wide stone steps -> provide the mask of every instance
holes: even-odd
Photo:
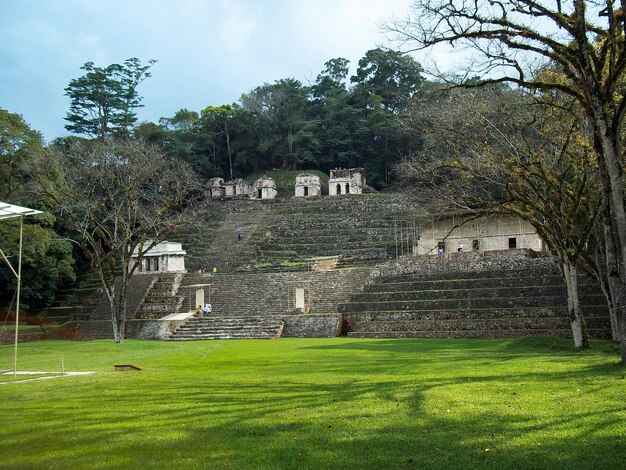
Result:
[[[465,300],[469,298],[480,299],[498,299],[507,298],[511,299],[531,296],[553,297],[561,299],[567,295],[564,285],[542,285],[538,286],[499,286],[464,288],[443,289],[392,291],[364,292],[351,296],[351,302],[360,303],[406,301],[432,301],[439,300],[444,296],[449,300]],[[579,294],[583,302],[591,300],[605,299],[597,286],[588,285],[579,288]]]
[[[567,304],[567,298],[563,295],[534,295],[523,297],[511,297],[495,298],[491,297],[475,298],[443,298],[423,300],[412,300],[369,302],[352,302],[341,304],[340,312],[400,311],[407,310],[417,311],[422,310],[447,310],[470,309],[496,309],[522,307],[549,307],[556,308]],[[601,294],[596,300],[603,300]]]
[[[425,310],[417,311],[384,311],[364,312],[354,317],[354,324],[377,323],[381,325],[385,323],[418,323],[423,321],[476,320],[508,318],[530,318],[534,319],[541,318],[568,318],[568,313],[566,307],[561,306],[549,308],[547,307],[492,309]],[[587,306],[583,305],[582,310],[586,319],[593,318],[608,319],[608,307],[600,305],[593,305]]]
[[[140,319],[147,319],[160,318],[177,311],[183,299],[181,296],[176,294],[182,274],[159,274],[152,283],[147,293],[136,312],[135,318]]]
[[[453,279],[446,279],[446,273],[439,273],[437,279],[420,280],[415,278],[407,281],[389,281],[381,280],[376,283],[366,285],[363,290],[364,293],[425,291],[431,290],[442,291],[488,288],[515,288],[538,287],[536,286],[565,288],[561,276],[557,274],[537,277],[520,277],[512,273],[494,273],[494,275],[483,275],[477,274],[470,277],[457,277]],[[598,291],[598,285],[586,281],[579,284],[580,288],[591,286]]]
[[[524,316],[515,318],[507,317],[498,318],[487,313],[482,319],[470,318],[449,319],[445,321],[441,319],[413,321],[386,321],[376,325],[375,331],[383,332],[410,331],[451,331],[480,330],[484,331],[497,330],[514,330],[521,329],[534,330],[565,329],[569,331],[570,325],[569,319],[565,316],[555,317]],[[610,328],[609,318],[604,317],[591,317],[586,319],[587,328],[600,329]],[[355,329],[360,330],[375,325],[370,322],[358,322],[354,324]]]
[[[524,261],[529,265],[527,269],[498,269],[496,265],[490,269],[463,272],[463,264],[441,264],[425,263],[423,269],[413,273],[378,276],[360,292],[355,293],[339,307],[348,325],[349,335],[354,337],[427,338],[447,337],[456,338],[484,337],[489,338],[547,334],[568,337],[571,333],[565,285],[555,266],[549,259]],[[581,307],[590,337],[610,338],[610,324],[606,300],[599,287],[591,280],[581,276],[579,280],[579,288]],[[497,261],[485,260],[491,264]]]
[[[184,324],[180,326],[170,335],[169,340],[205,340],[228,339],[271,339],[279,337],[282,332],[284,321],[282,317],[266,316],[226,317],[214,316],[207,317],[194,317],[190,319]]]
[[[355,338],[384,338],[393,339],[416,338],[428,338],[437,339],[441,338],[462,339],[485,339],[514,338],[528,336],[551,336],[565,338],[571,338],[572,335],[571,328],[557,330],[553,329],[523,329],[501,330],[443,330],[421,331],[399,331],[395,332],[385,331],[367,331],[349,332],[347,336]],[[610,334],[607,336],[605,329],[597,330],[588,329],[589,335],[594,338],[610,339]]]

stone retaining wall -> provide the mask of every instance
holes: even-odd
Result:
[[[332,337],[339,336],[341,332],[341,316],[292,316],[286,317],[284,322],[283,337],[306,337],[313,338]]]

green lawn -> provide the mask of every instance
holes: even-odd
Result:
[[[617,349],[605,342],[596,342],[592,351],[573,352],[569,341],[549,339],[495,340],[364,340],[337,338],[331,339],[283,339],[271,341],[164,342],[128,341],[120,347],[111,341],[78,342],[44,341],[20,345],[19,354],[24,367],[38,369],[47,361],[53,368],[63,355],[67,371],[96,371],[96,375],[0,385],[0,468],[171,468],[313,468],[383,468],[568,468],[626,469],[626,369],[618,365]],[[1,346],[0,369],[12,363],[12,346]],[[138,372],[114,372],[113,364],[132,363],[144,369]]]

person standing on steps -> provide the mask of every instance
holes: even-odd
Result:
[[[457,251],[459,252],[459,253],[463,251],[464,247],[463,243],[460,243]]]
[[[236,231],[236,236],[238,241],[241,241],[241,231],[239,230]]]
[[[215,266],[213,267],[212,276],[216,276],[217,274],[217,267]]]

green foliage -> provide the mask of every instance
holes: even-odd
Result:
[[[319,170],[325,173],[334,168],[365,167],[369,182],[380,189],[389,183],[391,166],[397,159],[415,149],[420,141],[397,126],[397,115],[421,89],[423,82],[420,66],[410,57],[394,52],[377,49],[368,52],[360,63],[356,75],[351,79],[353,86],[348,88],[349,61],[342,58],[335,58],[328,61],[314,83],[306,87],[292,77],[261,85],[240,97],[239,104],[205,107],[200,114],[184,109],[179,110],[174,117],[161,119],[157,130],[143,125],[137,131],[160,145],[169,154],[187,161],[205,178],[220,176],[228,179],[245,176],[253,172],[276,169],[295,170],[306,168]]]
[[[418,92],[424,81],[420,65],[409,55],[404,55],[397,51],[378,49],[374,49],[366,52],[365,56],[361,59],[355,76],[351,77],[351,82],[355,84],[354,96],[363,102],[368,109],[375,109],[382,107],[387,110],[397,112],[409,103],[411,97]]]
[[[591,351],[573,352],[567,340],[553,340],[560,348],[526,340],[466,340],[284,339],[273,341],[203,341],[181,342],[128,341],[122,346],[102,341],[80,342],[42,341],[20,345],[17,366],[22,370],[59,370],[62,356],[67,371],[93,371],[93,375],[2,385],[5,400],[0,401],[0,452],[7,468],[196,468],[338,468],[371,469],[400,468],[520,468],[551,469],[624,468],[625,456],[624,368],[617,365],[616,353],[601,350],[607,342],[594,343]],[[0,346],[0,368],[11,368],[12,346]],[[113,364],[130,363],[143,368],[136,372],[114,372]]]
[[[44,222],[29,221],[24,226],[22,257],[22,272],[21,295],[22,302],[30,309],[44,308],[52,303],[59,288],[77,279],[74,270],[74,261],[71,243],[60,238],[56,232]],[[17,271],[19,242],[19,223],[15,221],[5,222],[0,225],[0,248],[7,254],[14,269]],[[3,261],[0,267],[0,304],[5,305],[10,304],[14,296],[16,285],[16,278]]]
[[[46,214],[33,218],[27,218],[24,223],[21,298],[26,307],[41,308],[51,304],[59,288],[75,280],[74,263],[71,244],[58,235],[53,228],[54,218]],[[34,159],[41,158],[44,152],[42,135],[30,128],[19,115],[0,109],[0,200],[45,210],[49,202],[44,199],[34,199],[31,193],[33,175],[30,171],[30,165]],[[13,267],[17,272],[19,248],[19,221],[1,221],[0,226],[0,247],[9,258]],[[15,276],[4,261],[0,261],[0,305],[9,305],[15,296],[16,281]]]
[[[65,119],[70,123],[64,127],[71,132],[78,134],[100,139],[105,139],[112,135],[127,135],[128,131],[136,123],[136,114],[133,110],[141,106],[141,97],[137,92],[137,86],[152,74],[148,71],[156,61],[151,59],[147,65],[142,65],[140,60],[136,58],[129,58],[122,64],[112,64],[103,68],[95,66],[93,62],[87,62],[80,68],[86,71],[85,75],[70,81],[69,85],[65,89],[65,94],[70,97],[70,109]]]
[[[20,191],[26,180],[23,167],[31,156],[43,150],[43,139],[40,133],[30,128],[20,115],[14,114],[0,108],[0,200],[7,201],[19,196]]]

